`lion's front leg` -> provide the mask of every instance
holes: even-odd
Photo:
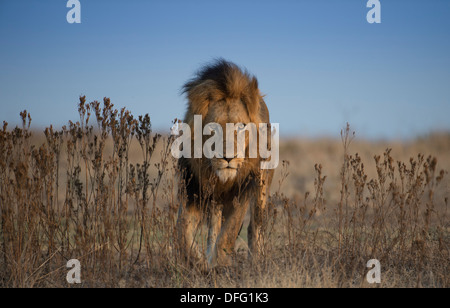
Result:
[[[273,170],[269,171],[265,171],[261,173],[260,184],[257,191],[257,197],[251,201],[250,210],[250,222],[248,228],[248,238],[249,254],[249,258],[254,259],[264,254],[263,247],[264,242],[263,235],[263,229],[264,217],[266,210],[267,201],[270,193],[269,188],[272,180],[273,174]]]
[[[233,202],[234,204],[227,207],[223,212],[224,220],[217,241],[215,250],[217,254],[217,265],[226,266],[230,266],[232,263],[232,256],[234,253],[235,243],[242,225],[244,218],[248,208],[249,203],[247,200],[243,202]]]
[[[190,204],[187,206],[181,205],[178,214],[177,225],[176,229],[178,242],[181,255],[185,257],[188,261],[192,263],[196,263],[200,262],[203,258],[200,252],[195,238],[202,219],[202,214],[195,204]]]
[[[209,212],[208,219],[208,228],[207,251],[207,257],[208,263],[210,267],[214,267],[216,265],[217,257],[217,253],[216,244],[222,225],[222,219],[223,205],[219,204],[212,204]]]

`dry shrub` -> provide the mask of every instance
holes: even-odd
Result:
[[[366,263],[373,258],[379,260],[382,267],[382,286],[391,287],[413,287],[420,286],[449,287],[449,261],[450,226],[447,216],[447,196],[435,201],[435,194],[447,173],[442,170],[437,172],[437,159],[419,154],[407,164],[393,159],[390,149],[386,149],[382,157],[375,154],[376,178],[369,178],[365,171],[364,163],[358,154],[350,155],[349,149],[353,136],[348,125],[341,134],[344,153],[340,174],[340,197],[336,205],[327,203],[324,197],[325,177],[321,165],[315,165],[316,177],[314,181],[315,193],[312,199],[307,192],[302,200],[289,198],[278,192],[272,196],[272,208],[278,209],[282,214],[275,215],[268,213],[267,220],[278,220],[269,224],[279,225],[277,236],[273,236],[272,250],[279,253],[272,253],[264,272],[270,274],[263,277],[273,277],[283,272],[286,277],[281,282],[273,281],[269,285],[274,287],[279,285],[311,287],[356,287],[369,286],[366,280]]]
[[[168,258],[162,254],[170,254],[168,236],[172,230],[174,209],[165,210],[156,206],[157,196],[165,173],[169,172],[171,138],[165,138],[152,132],[149,115],[136,119],[125,109],[115,110],[109,100],[105,97],[102,109],[97,101],[87,104],[84,97],[80,97],[79,109],[80,121],[64,126],[60,132],[50,127],[45,130],[46,142],[38,147],[31,144],[30,116],[26,111],[22,113],[23,127],[8,131],[5,122],[0,137],[1,169],[1,278],[0,285],[10,287],[59,286],[64,283],[67,261],[73,258],[81,261],[84,286],[116,286],[119,280],[128,274],[137,262],[145,262],[149,268],[155,266],[154,258]],[[142,153],[141,163],[130,163],[130,148],[133,141],[138,143]],[[157,149],[157,142],[166,144],[158,155],[158,161],[152,159]],[[92,113],[95,117],[97,126],[93,126],[90,121]],[[173,193],[167,184],[164,189],[167,194]],[[140,259],[142,249],[146,252]]]

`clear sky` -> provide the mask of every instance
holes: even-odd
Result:
[[[339,136],[340,130],[348,121],[360,137],[381,138],[409,138],[438,130],[450,130],[450,0],[381,0],[381,24],[368,24],[366,0],[338,0],[218,1],[183,0],[145,1],[81,0],[81,24],[68,24],[66,0],[0,0],[0,122],[5,120],[12,124],[19,124],[19,112],[25,109],[31,112],[34,127],[59,126],[78,119],[76,106],[79,95],[86,95],[88,101],[101,100],[106,96],[119,108],[126,106],[135,115],[149,113],[155,128],[168,131],[172,120],[183,116],[186,102],[180,91],[182,85],[203,64],[217,57],[222,57],[244,67],[257,76],[271,113],[271,121],[280,123],[280,135],[321,136]]]

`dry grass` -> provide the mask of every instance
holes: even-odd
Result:
[[[247,260],[245,227],[238,240],[234,266],[206,272],[199,268],[187,266],[178,253],[174,232],[178,207],[184,198],[170,151],[171,138],[153,134],[149,116],[135,118],[126,110],[115,110],[109,100],[87,104],[82,96],[79,105],[80,120],[58,131],[49,126],[43,135],[31,131],[29,113],[22,113],[23,127],[10,130],[5,123],[0,133],[0,287],[70,287],[66,280],[66,262],[73,258],[80,259],[82,287],[363,287],[372,287],[366,281],[366,261],[374,258],[380,260],[382,268],[382,287],[450,287],[449,266],[450,224],[447,214],[449,183],[447,172],[450,168],[450,138],[448,134],[434,135],[408,142],[368,142],[355,139],[348,127],[342,133],[342,140],[282,140],[280,152],[283,163],[276,171],[269,207],[266,212],[264,255],[257,265]],[[199,244],[204,247],[204,232],[199,232]]]

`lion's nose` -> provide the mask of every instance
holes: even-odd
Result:
[[[231,158],[224,157],[224,158],[228,163],[232,161],[234,158],[235,157]]]

